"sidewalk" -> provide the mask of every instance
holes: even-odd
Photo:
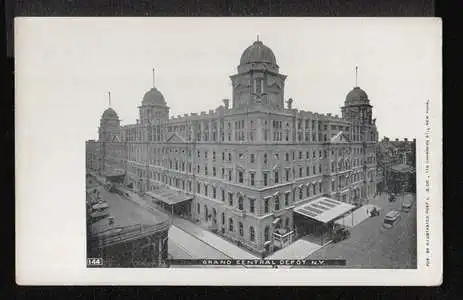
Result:
[[[186,220],[176,216],[173,216],[173,225],[191,235],[207,244],[223,253],[229,257],[233,259],[257,259],[258,257],[244,250],[230,242],[223,239],[193,223],[193,222]],[[147,209],[152,210],[158,210],[154,205],[137,194],[128,190],[124,189],[125,192],[129,193],[131,200],[137,203],[141,206]]]
[[[204,242],[221,251],[221,252],[234,259],[258,259],[258,257],[225,240],[189,221],[178,217],[174,217],[173,224],[177,227],[183,230],[196,237]]]
[[[267,259],[304,259],[314,252],[318,250],[323,247],[321,245],[310,242],[306,240],[302,237],[296,241],[286,247],[282,249],[277,251],[266,258]]]

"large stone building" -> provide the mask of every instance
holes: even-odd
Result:
[[[378,170],[377,183],[378,184],[377,189],[380,192],[416,192],[416,178],[415,174],[416,164],[416,139],[410,140],[406,138],[402,140],[397,139],[393,140],[385,136],[378,144],[377,151],[377,166]]]
[[[260,41],[256,41],[243,52],[236,73],[230,76],[232,84],[232,99],[223,99],[223,104],[211,111],[170,117],[166,99],[156,87],[146,92],[139,107],[139,120],[134,124],[121,126],[116,112],[109,107],[103,114],[99,131],[99,156],[102,162],[97,170],[106,174],[122,174],[125,185],[177,214],[181,214],[257,253],[272,249],[276,238],[281,246],[287,245],[299,235],[294,220],[295,208],[323,196],[356,205],[368,202],[376,192],[376,147],[378,136],[370,102],[366,93],[356,86],[346,95],[341,117],[296,109],[292,99],[286,99],[284,93],[286,75],[280,73],[274,52]]]

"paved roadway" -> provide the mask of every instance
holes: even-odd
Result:
[[[416,268],[416,204],[415,202],[416,196],[411,194],[406,194],[404,198],[412,199],[414,204],[410,212],[401,212],[401,218],[391,229],[386,229],[382,226],[385,215],[391,210],[401,210],[403,198],[398,199],[391,204],[387,199],[387,195],[385,194],[371,203],[383,207],[380,215],[368,219],[351,229],[351,237],[341,242],[330,244],[308,256],[308,259],[347,259],[347,266],[343,267],[354,268]]]

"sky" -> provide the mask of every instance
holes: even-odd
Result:
[[[155,85],[162,93],[171,109],[171,115],[207,111],[221,105],[223,98],[231,98],[231,84],[229,76],[235,74],[242,52],[258,38],[274,51],[281,73],[286,75],[285,98],[293,98],[295,108],[316,112],[338,114],[347,94],[355,85],[355,67],[358,66],[358,85],[367,92],[377,123],[380,138],[387,136],[391,138],[412,138],[422,134],[425,99],[441,100],[441,25],[437,18],[373,18],[367,19],[355,18],[169,18],[27,18],[15,22],[15,41],[17,100],[28,106],[21,112],[42,116],[41,122],[50,124],[45,131],[57,126],[64,126],[67,133],[83,139],[97,139],[97,129],[101,115],[108,106],[108,91],[111,91],[111,105],[117,112],[123,125],[135,123],[143,95],[153,86],[152,68],[155,68]]]

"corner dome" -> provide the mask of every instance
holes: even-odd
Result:
[[[118,119],[118,116],[114,109],[113,110],[110,106],[110,108],[108,108],[103,112],[102,119]]]
[[[275,65],[277,65],[275,56],[272,50],[261,42],[262,41],[257,40],[243,52],[240,61],[240,65],[248,64],[253,63],[269,63]]]
[[[354,87],[347,95],[345,101],[346,104],[354,104],[352,105],[359,104],[368,104],[369,102],[368,96],[364,90],[363,90],[359,87]]]
[[[142,101],[142,105],[151,105],[166,106],[167,104],[164,97],[160,91],[154,87],[147,92],[145,94]]]

